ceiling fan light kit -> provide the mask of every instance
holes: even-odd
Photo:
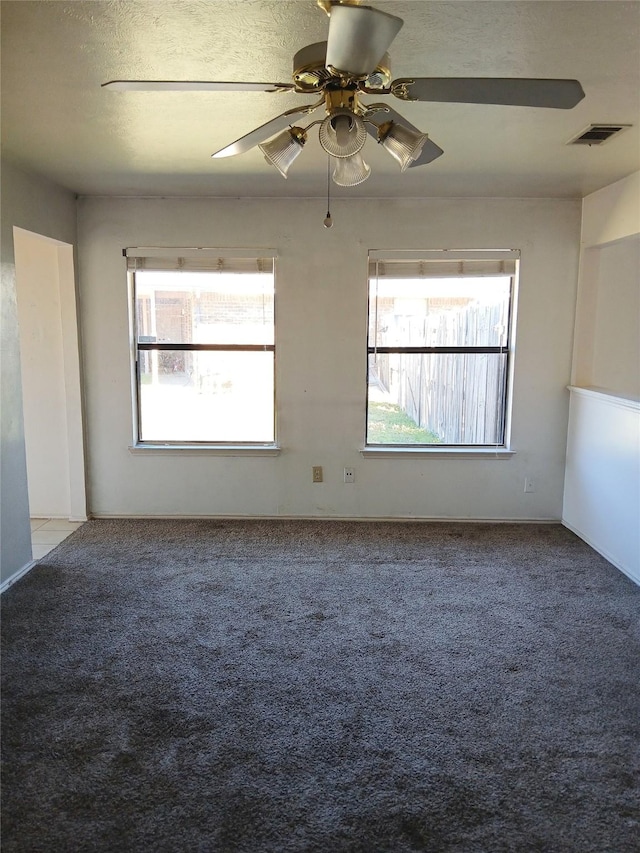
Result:
[[[356,154],[362,149],[366,141],[367,133],[362,117],[348,109],[340,108],[331,112],[320,125],[319,136],[320,145],[326,153],[336,158],[346,158]]]
[[[502,105],[563,109],[571,109],[584,98],[584,92],[578,80],[531,78],[465,78],[409,77],[392,80],[387,50],[403,25],[402,19],[353,0],[317,0],[318,5],[330,15],[327,41],[309,45],[295,53],[292,83],[269,83],[198,81],[110,81],[102,86],[117,91],[257,91],[271,93],[315,94],[321,96],[316,102],[288,110],[214,153],[213,159],[245,153],[258,145],[268,162],[286,178],[289,168],[302,151],[310,128],[318,123],[320,145],[335,161],[332,180],[340,186],[354,186],[367,179],[371,171],[360,154],[368,133],[399,163],[401,172],[432,162],[444,153],[430,138],[385,103],[366,104],[360,101],[360,95],[392,96],[402,101]],[[327,117],[302,128],[293,124],[297,117],[312,113],[323,105]]]
[[[306,133],[303,129],[295,126],[285,130],[270,140],[258,146],[264,155],[266,161],[277,169],[286,180],[288,169],[301,153],[307,138]]]
[[[348,187],[355,186],[363,182],[370,176],[371,170],[370,166],[366,163],[359,152],[349,157],[339,158],[335,158],[335,168],[332,176],[333,182],[339,186]]]
[[[401,172],[405,172],[408,167],[419,157],[428,138],[427,134],[416,132],[410,128],[391,122],[384,122],[378,129],[378,141],[400,164]]]

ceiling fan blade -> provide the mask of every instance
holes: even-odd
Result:
[[[403,20],[397,17],[366,6],[338,5],[331,6],[326,58],[326,66],[356,76],[368,75],[373,72],[402,26]]]
[[[403,126],[417,133],[422,133],[419,129],[414,126],[401,115],[397,112],[385,104],[384,108],[367,117],[365,126],[370,135],[378,141],[377,129],[379,125],[390,121]],[[429,138],[424,144],[419,157],[410,164],[409,168],[428,164],[442,155],[444,151]]]
[[[562,79],[499,78],[407,78],[393,81],[390,86],[392,94],[403,100],[506,105],[571,109],[585,96],[581,84],[576,80]]]
[[[291,109],[269,121],[211,155],[214,158],[221,158],[244,153],[268,139],[293,124],[293,117],[313,112],[322,102]]]
[[[114,80],[102,84],[101,88],[107,88],[114,91],[207,91],[226,92],[245,91],[268,92],[289,91],[295,88],[292,84],[277,83],[241,82],[197,81],[147,81],[125,80]]]

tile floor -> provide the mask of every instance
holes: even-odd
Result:
[[[81,525],[81,522],[71,522],[65,519],[31,518],[32,553],[34,561],[41,559]]]

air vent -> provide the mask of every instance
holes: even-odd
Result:
[[[614,136],[618,135],[627,128],[633,126],[629,124],[591,124],[579,134],[571,139],[567,144],[574,145],[602,145]]]

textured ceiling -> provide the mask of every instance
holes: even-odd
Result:
[[[326,37],[328,19],[312,0],[211,0],[167,2],[124,0],[7,0],[2,3],[2,134],[4,155],[82,194],[266,196],[317,196],[326,193],[327,160],[313,134],[285,180],[265,162],[259,149],[224,160],[212,160],[209,154],[285,110],[314,100],[313,96],[260,93],[150,93],[105,91],[99,84],[112,79],[191,79],[289,82],[294,52]],[[404,18],[405,24],[390,49],[393,77],[446,76],[567,77],[580,79],[587,97],[570,111],[497,106],[405,103],[389,97],[393,107],[442,147],[446,153],[431,164],[400,174],[397,164],[369,138],[364,153],[373,170],[369,180],[356,188],[334,190],[334,195],[364,197],[477,196],[582,196],[640,168],[640,3],[505,0],[440,2],[372,0],[374,6]],[[564,143],[592,122],[630,123],[635,126],[601,147],[568,147]]]

